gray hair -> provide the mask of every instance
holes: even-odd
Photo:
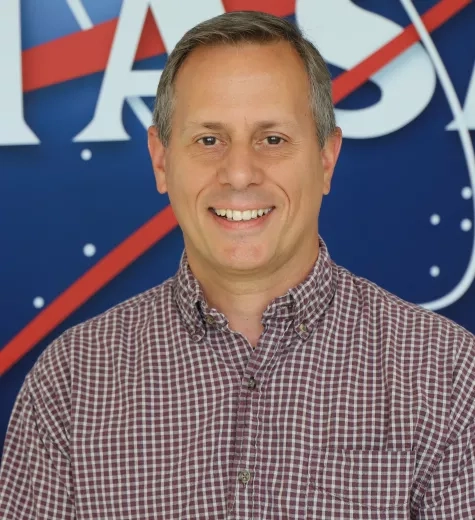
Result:
[[[158,85],[153,116],[153,123],[157,130],[158,136],[164,146],[168,146],[171,134],[171,123],[174,100],[174,82],[178,71],[189,54],[198,46],[235,45],[243,43],[251,43],[264,44],[285,41],[289,42],[303,60],[309,79],[310,102],[316,125],[316,133],[320,146],[323,147],[327,139],[336,129],[335,117],[332,96],[331,76],[323,58],[314,45],[305,38],[297,26],[279,17],[266,13],[251,11],[238,11],[220,15],[198,24],[184,35],[170,54]]]

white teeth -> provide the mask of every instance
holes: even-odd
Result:
[[[212,208],[215,213],[220,216],[225,217],[229,220],[239,221],[243,220],[246,221],[258,218],[270,212],[272,208],[261,209],[245,210],[245,211],[226,209],[218,209]]]

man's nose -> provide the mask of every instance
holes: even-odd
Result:
[[[254,149],[251,144],[241,143],[230,144],[223,158],[218,170],[218,181],[223,184],[228,184],[237,190],[241,190],[245,189],[252,184],[258,184],[262,181],[263,173],[258,158],[257,153]]]

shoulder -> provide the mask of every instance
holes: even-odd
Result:
[[[355,338],[359,348],[372,359],[378,361],[382,374],[390,382],[395,376],[406,392],[411,392],[413,402],[417,402],[421,419],[429,417],[427,425],[435,418],[439,425],[445,423],[458,424],[454,431],[460,431],[474,419],[475,385],[475,336],[459,324],[435,312],[404,300],[367,279],[355,275],[338,266],[339,277],[337,293],[334,302],[337,307],[334,311],[334,321],[329,328],[346,327],[345,337]],[[427,396],[436,396],[440,398],[427,400]]]
[[[357,276],[341,266],[337,266],[339,280],[338,284],[337,299],[341,307],[350,306],[355,309],[355,315],[365,320],[367,325],[398,338],[407,337],[422,342],[434,342],[456,350],[459,345],[470,345],[475,349],[475,336],[461,325],[442,315],[416,304],[405,300],[388,291],[375,283],[363,277]]]
[[[151,322],[160,322],[173,305],[173,278],[170,278],[161,284],[133,297],[86,321],[71,328],[65,333],[69,341],[76,341],[90,337],[99,338],[104,334],[110,337],[111,333],[116,333],[121,336],[127,334],[141,326],[145,326]]]
[[[103,313],[84,322],[72,327],[64,332],[49,345],[39,357],[34,366],[27,377],[31,385],[35,383],[41,385],[42,381],[55,381],[65,386],[71,383],[71,373],[78,374],[96,370],[99,362],[113,363],[113,358],[119,357],[122,349],[139,345],[137,339],[146,334],[147,329],[151,328],[158,330],[165,328],[170,318],[170,314],[174,312],[173,297],[173,277],[157,286],[133,297],[111,308]]]
[[[69,431],[74,409],[83,411],[86,405],[106,393],[107,387],[127,377],[128,373],[140,367],[140,359],[156,348],[158,335],[156,331],[165,330],[175,312],[173,308],[173,277],[160,285],[127,300],[99,315],[67,330],[52,342],[41,354],[28,374],[22,387],[23,395],[28,397],[34,408],[37,419],[48,431],[48,435],[53,439],[56,431]]]

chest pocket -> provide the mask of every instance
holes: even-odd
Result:
[[[345,450],[319,450],[313,455],[310,482],[309,512],[307,519],[396,520],[410,519],[409,503],[415,460],[415,451]]]

